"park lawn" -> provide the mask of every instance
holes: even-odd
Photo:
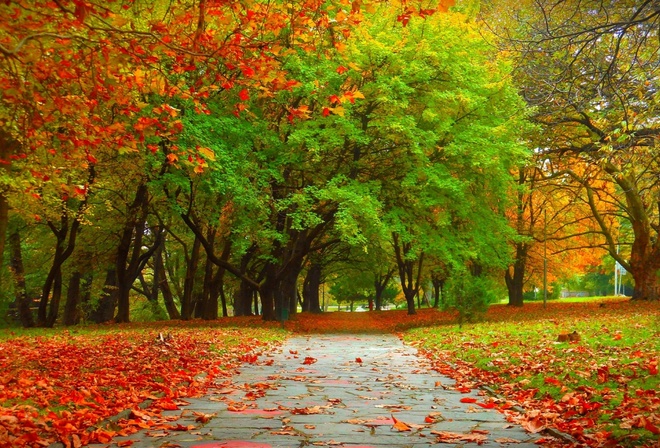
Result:
[[[0,446],[47,446],[56,440],[71,446],[108,442],[114,435],[127,435],[146,425],[154,425],[152,429],[172,429],[177,423],[157,419],[162,409],[176,409],[178,400],[201,395],[215,379],[230,376],[241,362],[254,362],[259,354],[268,351],[287,335],[275,326],[265,327],[257,317],[213,322],[165,322],[161,324],[138,324],[47,330],[43,329],[0,332]],[[145,419],[128,417],[119,424],[90,431],[89,428],[126,409],[133,408],[148,399],[154,400]]]
[[[544,309],[541,303],[530,303],[519,309],[499,305],[490,307],[482,322],[459,327],[445,325],[419,328],[403,333],[404,340],[416,346],[431,359],[436,369],[456,379],[459,387],[472,388],[480,385],[489,386],[506,399],[498,404],[505,408],[515,404],[525,409],[526,413],[517,419],[530,429],[553,427],[571,435],[582,443],[596,446],[657,446],[660,432],[660,376],[657,371],[660,352],[660,304],[609,300],[604,302],[568,303],[552,302]],[[574,332],[581,336],[579,341],[558,342],[558,334]]]

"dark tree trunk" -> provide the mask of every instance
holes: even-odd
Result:
[[[259,291],[261,299],[262,316],[264,321],[274,321],[278,319],[278,313],[281,312],[281,304],[276,304],[276,294],[275,296],[276,283],[273,266],[268,266],[264,282],[263,282]]]
[[[62,293],[62,275],[61,270],[57,270],[56,274],[53,282],[52,295],[48,312],[46,324],[47,328],[52,328],[54,325],[58,316]]]
[[[59,229],[50,222],[48,224],[50,228],[56,237],[56,246],[52,264],[45,281],[42,290],[41,300],[38,311],[38,326],[52,327],[57,317],[57,313],[61,296],[61,287],[59,295],[55,291],[55,285],[58,280],[61,282],[61,268],[64,263],[72,253],[75,245],[75,240],[79,225],[79,221],[74,221],[71,227],[71,233],[69,236],[69,221],[66,210],[63,210]],[[69,244],[65,248],[65,242],[68,235],[69,237]]]
[[[633,291],[632,300],[637,300],[656,301],[660,299],[660,284],[658,280],[658,262],[657,259],[644,266],[636,267],[631,273],[635,282]]]
[[[158,266],[159,280],[158,287],[162,293],[164,304],[170,319],[180,319],[181,317],[179,310],[178,310],[174,301],[174,297],[170,288],[163,259],[164,255],[164,251],[155,258],[154,263]]]
[[[224,277],[226,269],[220,265],[214,277],[211,292],[211,306],[215,311],[214,317],[208,317],[215,320],[218,316],[218,299],[220,299],[220,303],[222,307],[222,317],[228,317],[227,301],[224,290]],[[231,251],[231,241],[226,241],[220,258],[226,262],[229,258]]]
[[[288,271],[281,281],[281,289],[284,296],[284,303],[288,304],[288,313],[289,319],[295,319],[297,314],[298,300],[298,290],[297,286],[299,274],[301,270],[301,266],[297,266],[293,267],[290,267]]]
[[[220,276],[220,284],[219,291],[222,309],[222,316],[224,317],[228,317],[228,311],[227,300],[226,295],[224,289],[224,276]]]
[[[412,248],[412,243],[401,242],[397,234],[393,234],[393,240],[399,275],[401,285],[407,305],[408,314],[412,315],[416,314],[415,305],[415,298],[419,290],[420,284],[420,279],[424,256],[423,252],[417,256],[417,260],[412,260],[408,257]]]
[[[254,290],[253,293],[252,301],[254,309],[253,310],[254,315],[256,316],[260,315],[259,302],[260,299],[258,291]]]
[[[523,300],[524,278],[525,273],[528,249],[526,244],[522,243],[516,243],[516,255],[514,265],[506,270],[505,275],[505,281],[507,286],[509,299],[508,306],[523,307]]]
[[[134,200],[127,210],[128,219],[125,223],[117,252],[115,267],[117,278],[117,313],[114,320],[118,323],[128,323],[130,319],[130,293],[133,285],[148,261],[161,243],[163,229],[157,226],[151,228],[154,239],[151,246],[143,252],[145,232],[147,228],[148,207],[149,199],[147,184],[140,184],[137,188]]]
[[[252,300],[254,288],[246,280],[241,280],[239,286],[238,290],[234,293],[233,300],[233,307],[235,316],[248,316],[252,315]]]
[[[65,305],[63,319],[64,325],[69,326],[79,324],[81,317],[81,313],[80,309],[81,303],[81,286],[82,274],[78,271],[76,271],[71,274],[68,285],[67,292],[67,299]]]
[[[374,278],[375,299],[375,309],[378,311],[382,310],[383,303],[383,294],[394,273],[394,269],[390,269],[386,274],[376,274]]]
[[[162,254],[163,250],[164,242],[161,242],[156,248],[154,252],[153,259],[153,270],[152,274],[153,276],[152,287],[148,290],[145,288],[148,294],[148,300],[153,304],[157,306],[158,302],[160,289],[159,286],[161,276],[161,272],[163,269],[162,263],[160,263],[156,260],[162,260]]]
[[[444,299],[443,288],[445,281],[445,279],[435,275],[433,275],[431,280],[432,280],[434,300],[433,308],[439,308],[441,301],[444,303]]]
[[[233,307],[235,316],[247,316],[252,315],[252,293],[255,289],[251,282],[247,280],[246,276],[249,264],[255,252],[255,248],[251,248],[241,257],[240,270],[240,277],[241,279],[238,291],[234,294]]]
[[[307,312],[316,313],[321,313],[320,296],[319,292],[320,290],[322,275],[322,265],[319,263],[312,263],[308,270],[303,283],[303,301],[302,310]]]
[[[117,302],[117,280],[115,268],[108,268],[102,292],[97,305],[90,313],[90,319],[97,324],[111,321],[113,318],[115,309]]]
[[[15,301],[20,321],[24,328],[34,327],[35,324],[31,308],[30,298],[27,296],[25,276],[22,254],[20,232],[17,230],[12,232],[9,238],[10,252],[10,265],[14,281],[15,297]]]
[[[192,248],[186,272],[183,295],[181,301],[181,318],[184,320],[190,320],[193,316],[193,297],[195,282],[195,277],[200,260],[201,248],[201,243],[200,239],[196,237]]]

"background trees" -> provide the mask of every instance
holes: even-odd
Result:
[[[510,54],[497,53],[474,19],[474,5],[439,3],[423,9],[408,2],[326,2],[214,3],[177,0],[171,4],[71,2],[2,3],[0,12],[13,19],[2,23],[0,42],[0,162],[0,249],[11,217],[22,223],[11,230],[13,275],[9,281],[24,305],[40,290],[37,324],[52,326],[61,315],[64,322],[130,320],[131,310],[142,308],[159,317],[212,319],[222,314],[262,314],[265,319],[281,319],[302,309],[319,312],[318,285],[335,274],[339,254],[372,253],[380,259],[369,269],[358,269],[373,287],[376,309],[380,292],[392,278],[398,280],[412,315],[421,286],[433,284],[436,291],[454,275],[454,291],[478,288],[504,269],[511,303],[520,306],[525,285],[538,284],[543,247],[552,252],[551,272],[576,249],[604,247],[635,277],[635,298],[657,297],[658,222],[655,100],[657,57],[653,49],[658,12],[652,2],[637,4],[578,2],[517,4],[510,19],[502,9],[483,7],[484,22],[520,57],[513,73]],[[537,128],[526,124],[528,111],[516,88],[533,108]]]
[[[566,241],[571,234],[583,238],[578,247],[600,247],[621,263],[635,278],[634,299],[656,299],[658,294],[657,235],[658,226],[656,141],[657,137],[656,102],[658,60],[657,53],[657,24],[659,11],[656,2],[601,2],[576,1],[518,3],[507,8],[494,2],[482,10],[484,22],[495,35],[493,40],[518,56],[517,81],[527,102],[536,108],[535,121],[541,125],[536,140],[537,167],[555,188],[561,188],[574,197],[582,211],[575,214],[591,217],[591,226],[583,225],[564,236]]]

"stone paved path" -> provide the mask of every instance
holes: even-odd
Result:
[[[185,415],[176,423],[196,426],[192,431],[147,431],[124,438],[135,441],[132,447],[166,447],[207,448],[337,446],[356,448],[376,447],[489,446],[537,447],[533,442],[539,438],[507,422],[502,414],[460,400],[468,396],[483,402],[484,398],[476,393],[463,394],[450,389],[454,381],[430,370],[427,361],[415,355],[416,349],[405,346],[394,336],[384,335],[352,336],[316,336],[296,337],[287,341],[280,352],[242,368],[240,374],[232,378],[232,384],[220,384],[204,398],[186,400],[191,404],[182,410],[168,412]],[[458,439],[443,445],[432,431],[457,433],[484,439],[481,443]],[[392,417],[412,427],[410,431],[400,431]],[[200,414],[217,414],[203,424],[196,420]]]

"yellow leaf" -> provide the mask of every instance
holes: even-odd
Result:
[[[338,106],[334,108],[329,108],[330,111],[335,114],[343,117],[345,114],[345,110],[342,106]]]
[[[354,98],[360,99],[364,99],[365,98],[363,94],[358,90],[356,90],[352,92]]]
[[[205,147],[198,147],[198,152],[206,159],[211,161],[215,161],[216,159],[214,151],[212,149]]]

